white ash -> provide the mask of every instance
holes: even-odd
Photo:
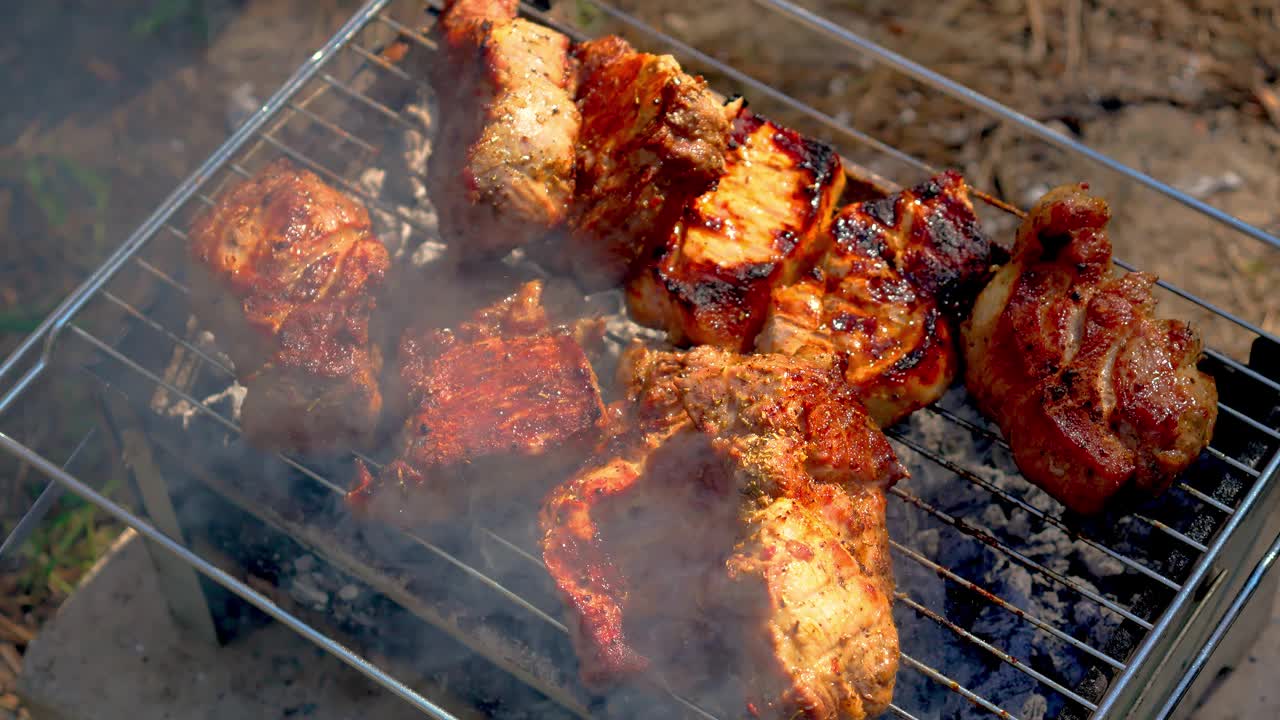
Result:
[[[288,591],[295,601],[304,606],[321,611],[327,608],[329,601],[329,594],[320,589],[310,575],[299,575],[294,577],[288,585]]]
[[[890,502],[889,523],[891,537],[1033,616],[1101,649],[1118,621],[1093,601],[1021,565],[1008,556],[952,528],[907,503]],[[1025,511],[996,503],[988,491],[900,445],[896,446],[913,475],[899,487],[951,515],[994,536],[1027,557],[1090,591],[1099,592],[1095,582],[1123,573],[1124,565]],[[972,594],[899,553],[894,565],[900,591],[1071,689],[1084,677],[1086,656],[1010,612]],[[1020,718],[1055,716],[1066,701],[1052,689],[909,608],[899,607],[896,613],[903,651]],[[907,437],[1047,514],[1060,515],[1062,510],[1047,495],[1029,486],[1017,473],[1005,448],[956,426],[942,416],[925,411],[914,414],[906,424]],[[990,713],[905,666],[900,672],[896,703],[921,717],[987,717]],[[953,389],[941,404],[976,425],[987,424],[964,400],[962,391]]]
[[[244,124],[248,119],[261,110],[264,102],[255,95],[255,85],[251,82],[245,82],[238,85],[229,93],[226,114],[229,131],[233,132]]]
[[[371,204],[369,208],[376,235],[388,248],[394,261],[407,262],[418,269],[445,256],[446,247],[439,233],[437,214],[428,197],[425,176],[432,149],[432,98],[425,96],[402,107],[402,115],[410,119],[413,124],[393,139],[394,152],[386,166],[366,168],[357,178],[357,185],[368,194],[376,197],[385,208]]]
[[[1201,175],[1188,182],[1178,184],[1179,189],[1196,198],[1203,199],[1222,192],[1230,192],[1238,190],[1244,185],[1244,180],[1238,173],[1229,170],[1219,175]]]
[[[1031,694],[1022,705],[1017,715],[1022,720],[1043,720],[1047,714],[1049,709],[1048,702],[1043,696],[1036,694]]]
[[[242,406],[247,394],[247,388],[233,380],[231,384],[222,390],[208,395],[201,399],[201,403],[205,406],[218,411],[221,404],[226,403],[226,410],[222,413],[233,421],[239,422]],[[192,418],[202,413],[197,406],[183,399],[179,398],[164,411],[169,415],[180,418],[184,429],[189,429]]]

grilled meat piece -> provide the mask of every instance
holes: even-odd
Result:
[[[885,489],[905,474],[885,439],[867,417],[837,368],[820,368],[778,355],[745,356],[702,346],[684,354],[638,350],[623,369],[631,390],[627,430],[614,437],[588,466],[549,495],[542,514],[544,559],[568,606],[584,682],[597,687],[649,669],[676,688],[724,700],[731,715],[750,710],[767,718],[864,718],[884,710],[891,697],[899,652],[891,612],[893,585],[885,523]]]
[[[1128,483],[1151,495],[1163,492],[1209,443],[1216,418],[1216,384],[1196,367],[1202,344],[1194,328],[1181,321],[1155,319],[1151,287],[1156,277],[1141,272],[1111,278],[1111,246],[1104,229],[1111,215],[1104,200],[1087,194],[1087,185],[1059,187],[1042,198],[1020,227],[1012,261],[1000,269],[977,299],[972,316],[963,326],[967,386],[982,410],[1002,427],[1022,474],[1070,508],[1081,513],[1098,512],[1115,493]]]
[[[390,259],[385,248],[372,234],[368,212],[355,201],[322,182],[317,176],[280,159],[227,192],[195,220],[190,235],[192,308],[234,363],[237,379],[249,390],[241,412],[245,437],[259,448],[303,452],[341,450],[367,443],[376,429],[383,401],[378,384],[383,355],[370,339],[369,322],[379,300]]]
[[[500,255],[540,237],[563,222],[574,190],[574,150],[582,120],[574,103],[568,38],[553,30],[516,17],[518,0],[449,0],[432,32],[441,49],[428,70],[439,99],[439,134],[427,173],[443,239],[456,247],[462,257],[473,259]]]
[[[734,123],[724,175],[715,188],[694,199],[660,247],[656,262],[642,270],[627,284],[627,300],[633,319],[644,325],[666,329],[673,344],[708,344],[741,351],[749,350],[765,321],[772,289],[795,282],[825,250],[831,211],[843,190],[845,178],[839,157],[832,148],[758,116],[743,108]]]
[[[576,168],[576,191],[570,212],[568,240],[551,248],[553,265],[567,266],[586,288],[597,289],[618,284],[657,241],[667,234],[688,201],[707,190],[724,172],[724,155],[737,105],[721,106],[701,79],[686,75],[672,56],[636,52],[626,41],[613,35],[576,45],[572,54],[579,64],[577,99],[582,118]]]
[[[847,206],[839,212],[830,227],[830,246],[814,273],[793,285],[775,288],[765,325],[756,343],[758,350],[798,356],[826,364],[833,355],[847,359],[847,381],[856,388],[874,420],[884,428],[942,396],[960,367],[954,337],[953,318],[965,310],[989,274],[993,248],[979,228],[963,177],[948,171],[919,186],[887,198]]]
[[[535,505],[553,483],[561,481],[589,452],[600,431],[604,410],[594,372],[570,329],[552,328],[540,303],[541,283],[534,281],[494,307],[483,310],[456,330],[408,330],[402,339],[398,358],[401,380],[412,408],[400,436],[398,458],[383,468],[377,480],[363,465],[349,500],[364,512],[404,525],[437,523],[472,509],[488,516],[510,507]]]

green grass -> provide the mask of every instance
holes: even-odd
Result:
[[[73,592],[75,582],[88,571],[119,532],[119,527],[103,520],[97,507],[71,496],[63,496],[53,513],[34,531],[21,551],[23,562],[18,581],[20,591],[39,599],[52,596],[66,597]]]
[[[19,160],[10,172],[0,171],[2,175],[23,185],[27,196],[43,221],[44,227],[32,232],[41,232],[49,247],[67,249],[53,253],[84,272],[91,270],[109,250],[108,213],[111,200],[111,186],[109,180],[100,173],[70,157],[55,155],[34,155]],[[21,298],[22,304],[0,310],[0,334],[24,335],[33,331],[56,303],[57,298]]]
[[[586,0],[575,0],[573,7],[573,23],[579,28],[589,34],[603,21],[604,17],[603,12],[597,7]]]
[[[109,177],[71,156],[59,154],[37,154],[21,157],[3,171],[8,181],[22,186],[24,199],[37,218],[23,229],[40,241],[31,245],[45,263],[65,263],[85,273],[95,267],[110,249],[108,220],[112,195]],[[107,519],[96,507],[72,496],[63,496],[20,550],[22,561],[18,577],[20,589],[40,602],[64,598],[119,532],[119,526]],[[68,453],[93,425],[92,404],[79,383],[71,383],[43,388],[49,394],[55,420],[26,428],[27,433],[56,453]],[[20,297],[17,305],[0,310],[0,333],[25,334],[34,330],[59,298],[50,293]],[[27,488],[14,488],[7,498],[14,499],[27,495],[32,502],[45,485],[42,481]],[[105,491],[114,491],[115,482],[108,482]],[[7,520],[17,521],[13,515],[5,513]]]
[[[84,271],[92,269],[108,251],[108,212],[111,200],[111,183],[103,174],[69,156],[59,155],[33,155],[23,160],[22,181],[32,202],[39,210],[50,233],[60,239],[67,248],[81,247],[71,252],[66,259]],[[87,229],[88,237],[83,236]]]
[[[0,333],[9,333],[26,335],[33,332],[51,308],[21,308],[5,311],[0,311]]]
[[[132,34],[137,38],[153,38],[179,25],[185,25],[200,38],[206,42],[210,39],[210,26],[209,17],[205,9],[203,0],[155,0],[147,13],[138,19],[131,28]]]

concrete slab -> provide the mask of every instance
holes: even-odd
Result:
[[[1235,668],[1218,679],[1192,714],[1190,720],[1244,720],[1280,718],[1280,664],[1280,593],[1273,598],[1268,621],[1261,628],[1257,628],[1258,635],[1253,647],[1246,652],[1242,660]]]
[[[224,720],[228,718],[305,718],[309,720],[342,720],[373,717],[382,720],[418,720],[421,714],[283,626],[274,623],[222,648],[191,641],[171,620],[143,541],[130,532],[126,534],[42,631],[27,652],[18,690],[36,720]]]

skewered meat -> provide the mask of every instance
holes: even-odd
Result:
[[[555,265],[567,266],[585,287],[596,289],[618,284],[657,241],[667,234],[688,201],[707,190],[724,172],[724,155],[737,103],[722,107],[701,79],[686,75],[672,56],[636,52],[626,41],[613,35],[577,45],[572,52],[579,65],[577,98],[582,120],[576,167],[576,188],[570,212],[568,242],[550,247]]]
[[[820,368],[778,355],[744,356],[704,346],[685,354],[636,350],[622,372],[631,389],[630,421],[583,471],[550,493],[542,513],[544,559],[568,606],[584,682],[598,687],[650,669],[675,687],[722,698],[733,713],[749,709],[763,717],[864,718],[882,711],[891,697],[899,650],[890,610],[893,587],[885,524],[885,488],[906,474],[882,434],[873,426],[836,368]]]
[[[988,276],[993,248],[979,228],[963,177],[950,171],[894,196],[844,207],[831,224],[829,248],[814,273],[799,282],[774,289],[765,326],[755,345],[760,351],[785,353],[827,364],[832,356],[846,357],[848,382],[856,388],[874,420],[885,428],[943,395],[959,368],[952,317],[963,312]]]
[[[795,282],[825,250],[831,211],[842,191],[845,177],[837,154],[829,147],[742,109],[735,120],[724,174],[715,188],[693,200],[661,246],[656,262],[643,270],[628,283],[627,296],[632,318],[643,325],[666,329],[675,344],[708,344],[741,351],[749,350],[764,323],[772,289]]]
[[[1216,387],[1213,379],[1195,368],[1202,347],[1197,332],[1183,321],[1154,319],[1153,277],[1143,272],[1111,277],[1111,246],[1104,229],[1111,215],[1105,202],[1080,185],[1059,187],[1042,198],[1020,227],[1012,261],[1000,269],[975,303],[973,314],[963,327],[967,386],[982,410],[1001,425],[1023,474],[1073,510],[1084,513],[1098,512],[1115,493],[1130,483],[1148,494],[1162,493],[1210,441],[1216,417]]]
[[[439,99],[439,136],[429,164],[428,176],[443,238],[457,247],[463,257],[474,258],[499,255],[541,237],[564,221],[574,186],[575,145],[582,120],[574,103],[567,36],[517,17],[518,0],[449,0],[434,29],[441,53],[430,65],[430,75]]]
[[[535,281],[495,306],[483,310],[456,330],[408,330],[402,339],[398,358],[401,380],[413,409],[401,433],[398,458],[384,467],[376,480],[363,464],[349,501],[370,514],[404,525],[427,524],[458,515],[471,507],[485,515],[503,508],[537,503],[552,483],[562,480],[588,453],[597,436],[605,413],[594,373],[571,331],[552,328],[540,303],[542,284]]]
[[[317,176],[280,159],[229,191],[195,220],[190,233],[192,306],[204,325],[212,331],[235,365],[237,378],[248,390],[241,413],[246,439],[262,448],[304,452],[337,450],[365,444],[376,430],[383,400],[377,383],[383,359],[379,347],[370,340],[369,326],[390,260],[386,249],[372,234],[368,212],[356,202],[322,182]]]

